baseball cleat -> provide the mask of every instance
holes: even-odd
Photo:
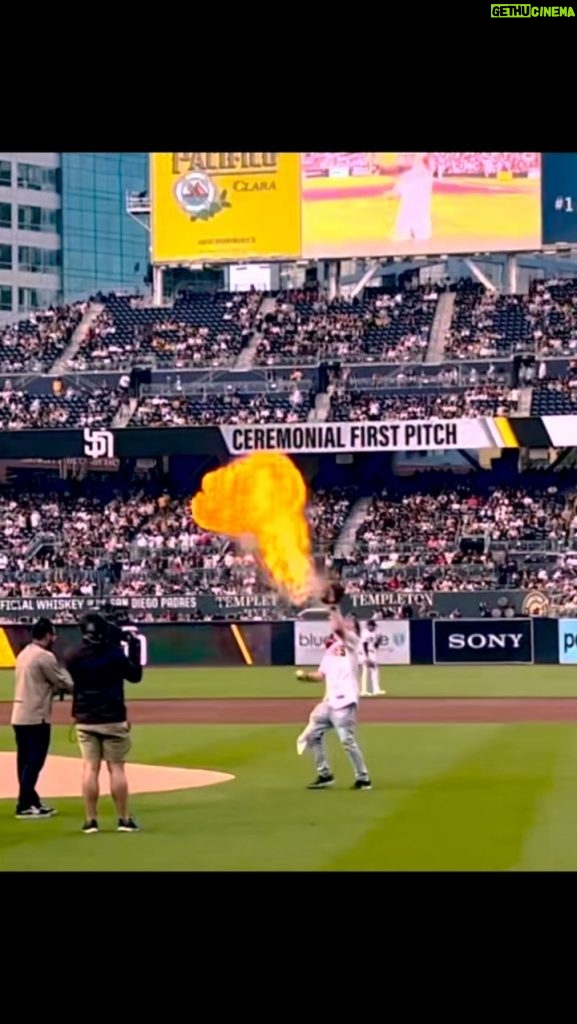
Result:
[[[94,834],[99,832],[99,828],[98,823],[95,819],[91,819],[93,820],[86,821],[82,828],[82,834]]]

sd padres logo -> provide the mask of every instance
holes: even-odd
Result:
[[[180,178],[174,186],[175,196],[180,207],[189,215],[192,221],[210,219],[223,209],[232,206],[227,200],[227,194],[225,190],[219,191],[212,178],[206,174],[199,172],[191,172]]]

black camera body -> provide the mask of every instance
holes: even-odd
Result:
[[[123,608],[116,608],[107,603],[102,608],[99,613],[106,624],[106,643],[113,645],[121,645],[125,639],[125,629],[129,629],[132,631],[135,627],[132,626],[127,610]]]
[[[127,609],[114,607],[107,602],[100,610],[95,609],[88,613],[81,621],[81,628],[84,636],[88,641],[113,646],[120,646],[127,657],[143,667],[147,664],[147,640],[130,621]]]

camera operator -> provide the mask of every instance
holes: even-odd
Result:
[[[74,684],[72,714],[83,759],[83,795],[87,817],[82,831],[87,834],[99,832],[97,812],[100,768],[104,759],[110,775],[110,787],[118,818],[117,831],[122,832],[134,832],[140,830],[128,811],[128,788],[125,771],[125,761],[131,748],[130,729],[124,695],[124,681],[140,683],[143,673],[141,638],[132,631],[125,631],[99,613],[89,613],[81,620],[82,644],[67,656],[66,665]]]

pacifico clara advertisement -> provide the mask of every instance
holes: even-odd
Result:
[[[270,258],[297,259],[301,254],[301,206],[300,155],[296,153],[234,152],[210,153],[177,152],[151,154],[151,209],[152,259],[154,263],[173,263],[231,261]]]

